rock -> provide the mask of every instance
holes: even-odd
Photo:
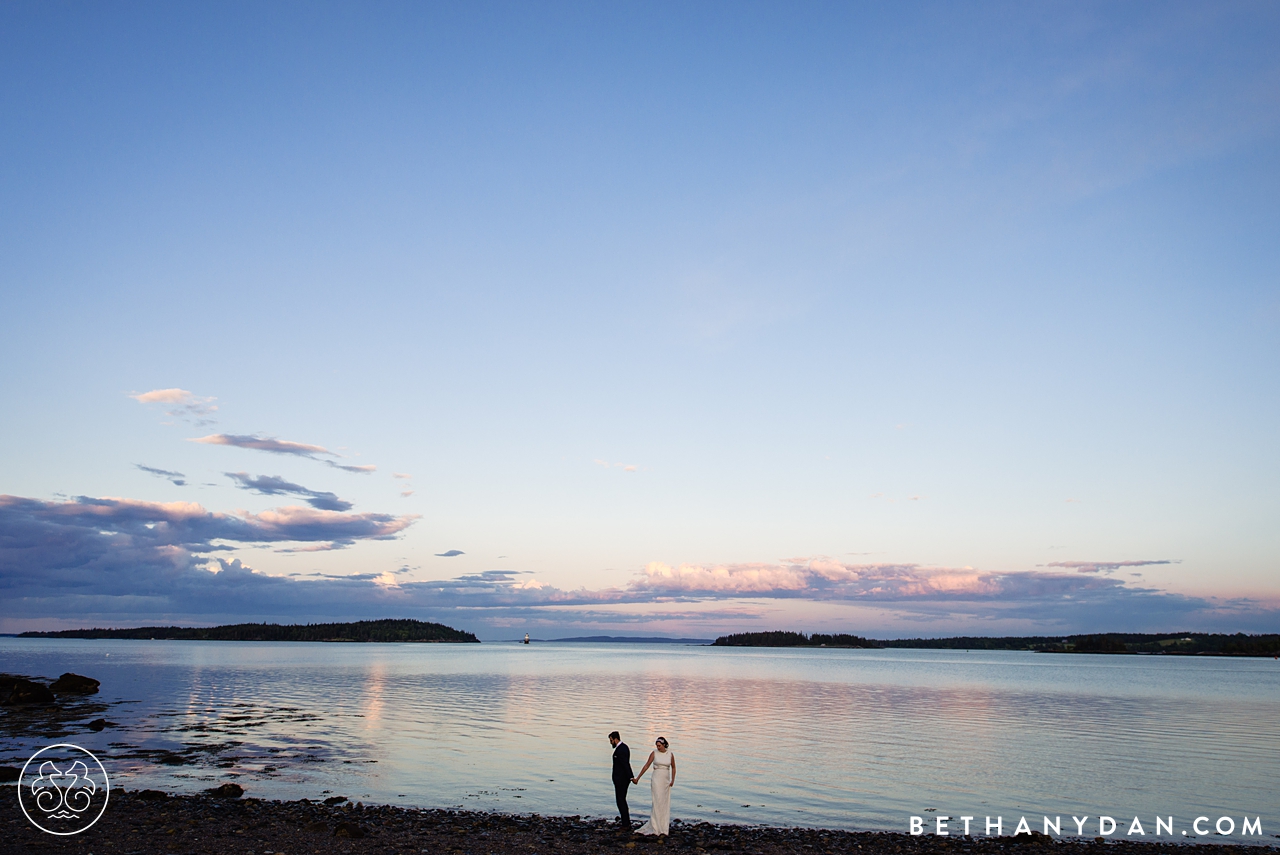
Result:
[[[99,691],[100,681],[80,675],[68,672],[61,675],[49,688],[53,693],[82,694],[94,694]]]
[[[363,838],[365,835],[365,830],[355,823],[347,822],[339,822],[335,828],[334,833],[334,837],[351,838]]]
[[[104,719],[100,718],[89,722],[87,726],[91,731],[100,732],[111,724]]]
[[[334,796],[324,799],[323,803],[326,805],[336,805],[347,801],[347,797],[341,796]]]
[[[0,766],[0,783],[16,782],[20,779],[21,771],[18,767],[4,766]]]
[[[145,801],[160,801],[168,798],[168,794],[162,791],[147,789],[137,794],[136,798]]]
[[[32,681],[18,678],[12,681],[12,689],[4,703],[6,705],[41,704],[55,704],[55,699],[51,691],[42,684]]]
[[[328,827],[326,823],[318,821],[314,821],[306,826],[306,831],[314,833],[322,833],[327,831]]]
[[[1050,839],[1041,832],[1032,830],[1028,833],[1017,834],[1008,838],[1013,844],[1030,844],[1044,842]]]
[[[218,787],[209,789],[205,791],[208,795],[219,798],[228,798],[232,799],[239,798],[243,795],[244,789],[240,785],[233,783],[225,783]]]

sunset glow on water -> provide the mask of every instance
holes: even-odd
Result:
[[[1280,669],[1273,660],[909,650],[764,650],[655,645],[532,644],[430,645],[2,640],[0,670],[54,675],[69,670],[98,677],[114,728],[75,736],[100,755],[120,785],[192,792],[232,779],[259,797],[298,798],[337,794],[373,802],[551,814],[612,815],[607,732],[618,728],[641,764],[657,735],[668,738],[680,764],[672,817],[737,822],[906,830],[909,815],[1004,816],[1008,834],[1019,817],[1064,816],[1109,816],[1151,824],[1158,814],[1190,823],[1196,815],[1280,816],[1272,775],[1280,763]],[[648,788],[631,790],[637,817],[647,812]],[[13,745],[7,763],[37,743]]]

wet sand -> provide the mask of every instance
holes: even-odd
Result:
[[[1188,844],[1125,842],[1102,843],[1034,837],[914,837],[901,833],[674,823],[670,837],[654,838],[620,833],[615,823],[571,817],[544,817],[298,801],[285,802],[193,796],[166,796],[154,791],[133,792],[113,791],[107,811],[94,827],[74,837],[60,838],[41,832],[29,824],[17,808],[12,790],[5,786],[0,793],[7,805],[0,813],[0,853],[64,852],[85,855],[146,855],[153,853],[226,853],[230,855],[280,855],[436,853],[440,855],[522,855],[528,853],[643,855],[729,855],[734,852],[770,855],[826,855],[833,852],[854,855],[988,855],[1016,853],[1027,855],[1153,855],[1158,852],[1188,852]],[[1242,846],[1206,844],[1195,845],[1195,855],[1240,855]],[[1267,838],[1243,851],[1275,851],[1274,839]]]

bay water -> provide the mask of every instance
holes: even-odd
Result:
[[[967,815],[980,835],[988,816],[1010,834],[1021,816],[1040,831],[1043,816],[1062,817],[1064,836],[1078,832],[1072,816],[1087,818],[1083,836],[1097,836],[1100,815],[1117,819],[1116,838],[1145,839],[1130,830],[1135,816],[1151,841],[1157,817],[1173,817],[1174,838],[1205,841],[1191,826],[1197,816],[1233,818],[1235,840],[1273,843],[1280,830],[1280,662],[1271,659],[1037,654],[1029,652],[724,648],[659,644],[358,644],[30,639],[0,638],[0,671],[52,679],[67,670],[99,679],[103,685],[86,710],[113,723],[96,733],[77,720],[45,726],[31,713],[0,712],[0,762],[14,766],[51,741],[71,741],[96,753],[118,786],[190,793],[231,780],[259,798],[343,797],[406,806],[613,817],[608,732],[621,731],[638,772],[658,735],[667,737],[678,762],[671,816],[683,820],[906,831],[915,815],[933,832],[940,815],[955,834]],[[647,816],[648,778],[630,796],[634,818]],[[1244,817],[1260,818],[1262,837],[1240,837]]]

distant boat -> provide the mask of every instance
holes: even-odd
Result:
[[[528,633],[526,633],[524,637],[523,642],[525,644],[530,644],[530,637]]]

